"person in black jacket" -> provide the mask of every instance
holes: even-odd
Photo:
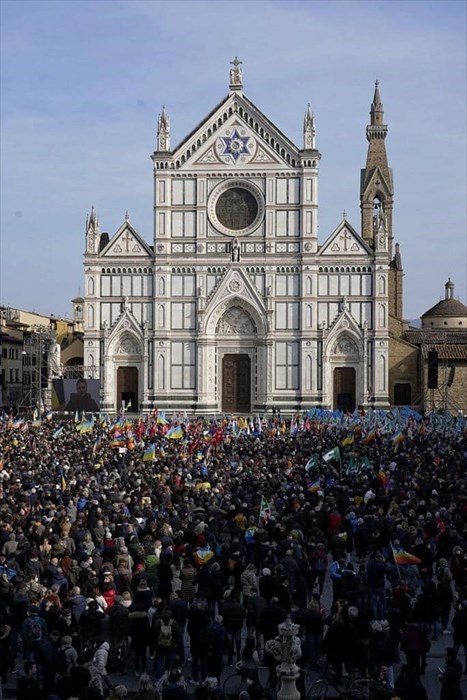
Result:
[[[205,656],[201,652],[201,639],[202,633],[209,622],[209,614],[208,607],[201,594],[197,593],[189,609],[187,630],[190,638],[190,648],[192,659],[192,680],[198,682],[199,672],[203,678],[206,672],[205,665]]]
[[[34,662],[26,661],[24,667],[24,673],[18,677],[17,683],[16,696],[17,700],[31,700],[31,698],[37,698],[41,697],[40,685],[37,679],[37,666]]]
[[[370,559],[367,565],[367,581],[369,592],[372,616],[372,620],[381,620],[386,618],[386,593],[385,578],[388,568],[380,551],[377,551]]]
[[[438,677],[442,687],[440,695],[440,700],[463,700],[463,696],[460,684],[462,676],[462,666],[460,662],[457,658],[456,652],[454,648],[446,648],[444,652],[445,662],[445,669],[440,673]]]
[[[219,681],[223,668],[223,652],[225,641],[225,630],[223,624],[223,616],[217,615],[214,620],[209,623],[204,629],[201,636],[201,643],[205,654],[207,675],[209,677],[216,677]]]
[[[464,600],[455,614],[452,621],[453,633],[453,646],[457,656],[457,654],[461,645],[463,646],[464,652],[464,672],[467,673],[467,600]]]
[[[401,669],[401,672],[395,683],[394,693],[402,700],[428,700],[428,695],[415,668],[404,664]]]
[[[322,640],[324,625],[323,617],[321,613],[319,601],[314,597],[309,603],[304,614],[304,634],[305,640],[304,651],[302,660],[305,665],[311,667],[318,665],[321,655]]]
[[[237,661],[240,661],[241,643],[241,633],[246,614],[245,607],[239,602],[239,592],[235,589],[230,593],[229,597],[222,607],[222,613],[226,634],[226,638],[228,658],[228,662],[231,666],[233,662],[234,645],[236,654]]]

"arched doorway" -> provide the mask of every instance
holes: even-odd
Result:
[[[354,412],[356,405],[355,395],[356,385],[356,375],[354,367],[338,367],[334,369],[333,382],[333,404],[334,410],[340,410],[346,412]]]
[[[138,411],[138,367],[118,367],[117,372],[117,390],[116,399],[117,411],[122,405],[123,401],[126,407],[130,404],[132,411]]]
[[[251,409],[251,367],[249,354],[227,354],[223,356],[222,365],[222,411],[226,413],[249,413]]]

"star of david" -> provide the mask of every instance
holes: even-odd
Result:
[[[222,155],[230,155],[233,159],[235,163],[241,155],[245,154],[250,155],[247,144],[251,137],[242,137],[236,129],[235,129],[230,137],[221,137],[225,147]]]

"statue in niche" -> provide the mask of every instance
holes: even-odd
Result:
[[[240,245],[237,238],[235,238],[232,243],[231,246],[231,261],[234,262],[240,262],[240,258],[241,250]]]
[[[374,206],[373,217],[373,230],[376,234],[380,233],[384,233],[386,230],[386,216],[384,211],[383,204],[379,200],[375,200]]]

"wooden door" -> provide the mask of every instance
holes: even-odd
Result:
[[[356,404],[355,399],[355,369],[351,367],[341,367],[334,370],[333,403],[333,408],[339,410],[352,413],[355,409]]]
[[[124,400],[126,407],[130,403],[131,408],[127,409],[134,412],[138,411],[138,367],[119,367],[117,371],[117,410],[119,410]]]
[[[251,409],[251,380],[250,359],[248,355],[242,354],[237,355],[225,355],[223,359],[222,372],[222,411],[228,413],[249,413]]]

